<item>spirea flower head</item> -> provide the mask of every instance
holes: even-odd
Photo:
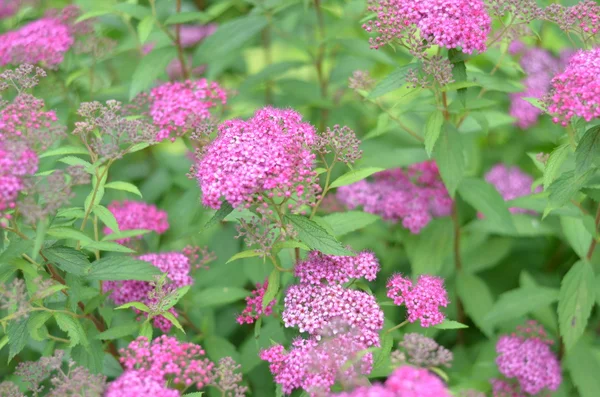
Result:
[[[600,102],[598,98],[600,91],[600,47],[587,51],[581,50],[571,57],[569,63],[564,71],[556,75],[552,80],[552,89],[547,101],[548,112],[554,115],[553,121],[566,127],[573,116],[578,116],[588,121],[600,117]]]
[[[555,354],[550,347],[553,342],[549,340],[543,327],[534,321],[530,321],[526,326],[518,327],[517,332],[510,335],[501,336],[496,346],[497,356],[496,363],[500,372],[507,378],[517,380],[523,392],[534,395],[545,390],[556,391],[562,382],[561,366]]]
[[[409,87],[416,88],[433,88],[442,87],[455,81],[452,73],[453,69],[453,64],[446,57],[438,56],[433,56],[422,60],[422,65],[420,69],[414,68],[409,71],[406,78]]]
[[[396,274],[390,278],[387,284],[387,296],[397,305],[405,305],[408,315],[408,321],[413,322],[420,320],[421,327],[429,327],[443,322],[446,316],[440,311],[440,307],[446,307],[449,302],[445,288],[443,279],[435,276],[423,275],[419,276],[416,282],[404,277],[400,274]]]
[[[440,345],[433,339],[417,333],[408,333],[403,336],[403,340],[398,344],[402,351],[392,352],[392,362],[396,361],[397,364],[403,364],[403,362],[419,367],[435,367],[444,366],[449,367],[453,359],[453,353],[444,347]],[[401,353],[402,359],[399,359],[400,354],[394,353]]]
[[[323,282],[330,284],[342,284],[354,279],[364,278],[370,281],[374,281],[380,268],[378,260],[373,253],[366,251],[359,253],[355,256],[335,256],[322,254],[318,251],[311,251],[306,259],[296,264],[295,269],[295,275],[299,278],[301,283],[308,284],[319,285]]]
[[[180,43],[183,48],[188,48],[192,47],[211,35],[215,32],[217,28],[217,24],[212,23],[205,25],[179,25],[180,33]]]
[[[211,116],[210,110],[219,105],[225,105],[227,101],[227,93],[215,82],[208,82],[205,78],[195,81],[173,82],[166,83],[152,89],[149,95],[149,113],[154,123],[159,130],[156,138],[159,142],[168,138],[172,140],[186,132],[196,129],[203,121],[208,120]]]
[[[480,0],[425,0],[421,1],[403,0],[369,0],[368,10],[376,14],[376,19],[366,23],[363,28],[369,32],[376,32],[379,36],[370,39],[371,47],[377,49],[386,44],[399,40],[409,47],[423,40],[449,49],[460,47],[464,53],[471,53],[476,50],[483,53],[486,49],[486,40],[490,30],[491,22],[486,10],[484,2]]]
[[[519,169],[518,167],[509,167],[504,164],[496,164],[485,176],[485,180],[496,188],[505,201],[512,200],[519,197],[528,195],[532,193],[533,178]],[[511,213],[530,213],[532,212],[521,208],[512,207],[509,209]],[[535,190],[536,193],[541,191],[541,187],[537,187]]]
[[[388,378],[385,383],[386,388],[391,391],[397,396],[408,397],[450,397],[452,396],[440,379],[426,369],[416,368],[409,366],[404,366],[395,370]]]
[[[13,0],[0,0],[0,19],[8,18],[9,17],[13,15],[17,12],[19,4]]]
[[[600,6],[595,0],[584,0],[570,7],[555,3],[550,4],[544,11],[544,18],[557,24],[560,28],[566,32],[572,32],[578,35],[586,43],[591,43],[598,39],[598,34],[600,31]]]
[[[282,314],[282,318],[286,327],[298,327],[301,332],[305,332],[311,335],[316,335],[327,327],[333,321],[341,321],[354,328],[361,330],[361,334],[356,337],[366,346],[379,346],[379,332],[383,326],[383,313],[374,296],[362,291],[345,288],[340,285],[324,285],[298,284],[290,287],[287,292],[284,300],[285,308]]]
[[[263,194],[272,197],[290,198],[295,204],[289,204],[290,208],[311,203],[320,187],[315,182],[316,174],[313,169],[315,157],[310,148],[316,141],[315,129],[308,123],[303,122],[300,114],[290,109],[283,110],[270,107],[266,107],[257,111],[253,117],[246,121],[238,119],[226,121],[220,125],[217,138],[205,148],[203,155],[196,164],[195,173],[202,191],[204,205],[216,209],[220,208],[222,196],[234,207],[246,207],[263,202]]]
[[[154,205],[136,201],[126,201],[121,202],[117,201],[113,202],[107,207],[115,217],[120,231],[139,229],[150,230],[162,234],[168,230],[169,226],[167,213],[159,209]],[[130,242],[131,238],[124,238],[116,241],[123,244]],[[109,227],[104,227],[104,233],[108,235],[114,232]]]
[[[293,341],[291,349],[287,352],[282,345],[275,345],[260,352],[260,358],[268,362],[270,370],[274,377],[275,382],[281,385],[284,394],[291,394],[294,389],[303,389],[312,396],[326,396],[330,389],[337,381],[355,386],[361,381],[360,377],[371,372],[373,361],[372,353],[360,354],[366,348],[350,331],[346,331],[336,334],[327,333],[319,339],[314,338],[304,339],[299,338]]]
[[[133,397],[147,397],[151,396],[172,397],[180,397],[180,391],[166,387],[165,382],[158,381],[153,377],[144,371],[129,370],[126,371],[110,384],[106,392],[105,397],[120,397],[124,396]]]
[[[154,253],[141,256],[137,259],[149,262],[167,274],[168,282],[163,288],[166,293],[173,291],[178,288],[193,284],[193,280],[190,275],[190,265],[188,257],[180,253],[174,252],[169,253]],[[111,292],[110,297],[118,306],[128,302],[137,301],[151,305],[155,303],[152,295],[155,289],[155,284],[150,282],[135,280],[127,280],[123,281],[107,281],[103,283],[103,292]],[[171,323],[167,321],[161,316],[154,317],[154,324],[164,332],[168,332],[171,327]],[[174,308],[171,313],[176,316]]]
[[[19,193],[26,187],[25,177],[33,174],[37,171],[38,163],[38,158],[37,154],[21,143],[8,141],[3,141],[0,135],[0,226],[6,225],[11,217],[9,213],[15,208]]]
[[[510,382],[505,380],[499,379],[491,379],[492,391],[492,397],[529,397],[521,391],[518,382]]]
[[[272,314],[273,307],[277,301],[274,299],[263,309],[263,298],[268,286],[268,279],[263,284],[259,283],[256,284],[256,289],[252,291],[252,295],[245,298],[247,306],[237,318],[237,322],[240,324],[252,324],[262,316],[268,316]]]
[[[150,342],[144,337],[139,337],[129,344],[128,348],[120,350],[121,356],[120,360],[126,370],[138,372],[151,378],[164,386],[169,380],[171,385],[181,385],[186,387],[193,385],[200,389],[212,382],[214,364],[205,357],[205,351],[198,345],[186,342],[179,342],[176,338],[163,335]]]
[[[238,371],[241,369],[241,365],[237,364],[231,357],[225,357],[220,359],[217,366],[213,369],[213,378],[212,383],[222,392],[224,396],[231,397],[246,397],[249,388],[241,385],[242,379],[242,374]]]
[[[407,228],[413,233],[418,233],[436,216],[445,216],[450,215],[453,203],[442,181],[436,163],[431,161],[410,165],[406,170],[400,169],[387,170],[374,175],[372,182],[363,180],[356,183],[338,188],[336,198],[350,209],[362,206],[364,211],[381,215],[384,219],[396,222],[401,220],[403,226]]]
[[[362,154],[362,150],[359,149],[360,142],[353,130],[346,126],[336,125],[332,128],[327,127],[327,130],[318,135],[315,145],[315,152],[325,155],[332,153],[336,161],[342,162],[346,164],[352,164],[361,158]]]

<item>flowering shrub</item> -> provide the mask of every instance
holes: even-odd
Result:
[[[0,396],[171,397],[227,396],[358,397],[597,397],[600,389],[599,304],[600,144],[600,7],[596,1],[506,0],[152,0],[136,1],[0,0],[0,361]]]

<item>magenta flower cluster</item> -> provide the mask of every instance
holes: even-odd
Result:
[[[149,97],[149,113],[154,123],[159,129],[156,139],[160,141],[168,138],[173,140],[187,132],[197,129],[202,123],[211,117],[210,110],[219,105],[225,105],[227,101],[227,93],[215,82],[208,82],[205,78],[196,81],[172,82],[163,84],[151,90]]]
[[[245,298],[247,306],[237,318],[237,322],[240,324],[252,324],[262,316],[271,316],[276,300],[274,299],[266,305],[263,311],[263,298],[268,286],[268,279],[263,284],[259,283],[256,284],[256,289],[252,291],[252,295]]]
[[[180,43],[183,48],[188,48],[192,47],[211,35],[216,31],[218,25],[214,23],[203,25],[179,25],[180,33]]]
[[[484,2],[480,0],[424,0],[420,1],[406,0],[369,0],[368,10],[376,14],[376,19],[368,22],[362,26],[367,32],[376,32],[378,36],[370,39],[371,47],[377,49],[386,44],[399,40],[405,43],[409,41],[419,41],[419,37],[411,37],[415,31],[408,28],[414,25],[420,32],[421,40],[450,49],[460,47],[464,53],[471,53],[475,51],[484,52],[486,48],[486,42],[491,26],[491,20],[486,10]]]
[[[411,367],[413,366],[403,366],[396,369],[388,378],[384,384],[377,384],[367,387],[360,387],[350,392],[335,394],[336,397],[451,397],[452,395],[441,380],[426,369]]]
[[[11,219],[11,215],[7,213],[15,208],[17,199],[19,194],[25,187],[23,178],[36,172],[38,167],[38,157],[36,153],[25,146],[20,144],[2,140],[2,136],[0,134],[0,226],[6,226],[7,222]]]
[[[209,145],[196,165],[196,173],[203,195],[203,204],[214,209],[221,208],[221,196],[235,207],[264,203],[264,198],[278,197],[295,201],[297,206],[311,202],[320,187],[315,182],[316,175],[313,169],[315,156],[310,150],[316,139],[315,129],[308,123],[303,122],[300,114],[290,109],[283,110],[270,107],[266,107],[257,111],[252,118],[246,121],[238,119],[226,121],[220,125],[217,138]],[[289,207],[295,207],[290,202]]]
[[[485,176],[485,180],[496,188],[505,201],[509,201],[524,196],[541,192],[543,187],[539,186],[534,190],[531,189],[534,181],[532,177],[521,170],[517,167],[510,167],[500,163],[492,167]],[[536,213],[531,211],[515,207],[508,208],[511,213]]]
[[[155,266],[167,275],[169,283],[164,287],[167,291],[172,291],[178,288],[193,284],[193,280],[190,274],[190,264],[187,256],[177,252],[171,252],[169,253],[156,253],[146,254],[138,257],[139,260],[147,261]],[[144,303],[151,303],[148,295],[152,292],[153,288],[150,282],[134,280],[126,280],[124,281],[107,281],[103,283],[103,292],[111,292],[110,297],[117,305],[121,305],[130,302],[136,301]],[[164,332],[168,332],[171,328],[171,323],[161,316],[156,316],[153,321],[155,326]],[[177,316],[175,308],[168,309],[173,315]]]
[[[143,230],[150,230],[155,232],[161,234],[167,231],[169,227],[168,216],[166,212],[159,209],[154,205],[143,202],[125,200],[121,202],[115,201],[110,204],[108,208],[114,216],[117,221],[120,231],[140,229]],[[128,237],[116,240],[119,244],[125,244],[131,241],[132,237]],[[104,227],[104,233],[108,235],[114,232],[109,227]],[[141,235],[136,238],[141,238]]]
[[[600,47],[588,51],[580,50],[572,56],[565,70],[555,76],[552,80],[552,89],[547,102],[549,113],[554,115],[553,121],[566,126],[573,117],[577,116],[589,121],[600,116],[600,102],[598,98],[600,91]]]
[[[400,274],[396,274],[390,278],[387,284],[387,296],[397,305],[403,305],[406,307],[408,316],[407,320],[412,323],[420,319],[421,327],[428,327],[442,323],[446,316],[440,311],[440,307],[446,307],[449,303],[443,279],[435,276],[425,275],[419,276],[416,283]]]
[[[104,397],[120,397],[124,396],[133,397],[147,397],[151,396],[172,397],[180,397],[181,393],[177,390],[168,388],[165,383],[157,380],[147,372],[143,372],[132,370],[124,372],[122,375],[109,385]]]
[[[399,168],[385,171],[375,174],[372,181],[363,180],[356,183],[338,188],[336,198],[350,209],[362,206],[364,211],[380,215],[385,219],[396,222],[401,220],[404,227],[416,234],[430,222],[433,217],[446,216],[451,213],[453,203],[442,181],[436,164],[432,160],[411,165],[405,170]]]
[[[496,345],[497,356],[496,363],[501,374],[510,379],[514,379],[518,382],[520,390],[530,395],[535,395],[543,391],[556,391],[562,382],[562,376],[560,363],[550,347],[553,343],[548,337],[543,327],[534,321],[530,321],[526,326],[518,327],[515,334],[501,336]]]
[[[18,9],[18,4],[13,0],[0,0],[0,19],[2,19],[10,17],[16,13]]]
[[[370,281],[375,280],[376,276],[380,269],[379,263],[373,252],[364,251],[359,253],[354,256],[333,256],[325,255],[317,251],[311,251],[306,259],[296,264],[295,269],[295,275],[300,279],[301,283],[317,285],[323,282],[330,284],[343,284],[353,279],[364,278]]]

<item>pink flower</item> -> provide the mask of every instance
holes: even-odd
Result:
[[[496,188],[505,201],[509,201],[520,197],[532,194],[533,178],[523,172],[517,167],[508,167],[503,164],[496,164],[485,176],[485,180]],[[511,213],[531,213],[535,214],[535,212],[516,207],[512,207],[509,209]],[[542,188],[539,185],[534,192],[536,193],[541,192]]]
[[[546,389],[556,392],[562,381],[561,366],[556,356],[549,347],[553,342],[547,339],[545,329],[534,321],[530,321],[526,327],[518,327],[517,333],[502,336],[495,347],[498,354],[496,361],[501,374],[508,378],[513,378],[517,380],[522,391],[531,395],[539,393]]]
[[[16,13],[18,9],[19,4],[16,1],[12,0],[0,0],[0,19],[2,19],[10,17]]]
[[[159,141],[169,138],[173,140],[187,132],[196,128],[204,121],[211,117],[210,110],[220,104],[224,106],[227,101],[227,94],[216,82],[208,82],[205,78],[196,81],[174,82],[166,83],[151,90],[149,97],[150,113],[154,123],[160,130],[156,137]]]
[[[595,118],[600,117],[600,102],[598,98],[600,90],[600,47],[587,51],[581,50],[571,57],[569,64],[563,72],[556,75],[552,80],[552,89],[548,101],[548,112],[555,115],[553,122],[567,126],[572,117],[577,116],[581,117],[588,122]]]
[[[183,78],[184,76],[181,63],[179,59],[175,58],[167,65],[166,70],[168,76],[170,80],[178,80]],[[191,68],[190,72],[192,76],[198,76],[202,74],[206,69],[206,65],[199,65],[201,66]],[[192,64],[193,60],[191,56],[189,56],[186,61],[186,66],[189,68]]]
[[[521,391],[518,383],[512,383],[504,380],[498,379],[491,379],[490,383],[492,384],[492,397],[529,397]]]
[[[486,11],[484,2],[480,0],[424,0],[420,1],[406,0],[369,0],[368,10],[376,14],[376,19],[366,23],[363,27],[367,32],[376,32],[379,36],[370,39],[371,48],[377,49],[386,44],[399,40],[411,45],[411,41],[419,42],[424,40],[431,44],[438,45],[449,49],[461,47],[463,52],[470,53],[476,50],[483,53],[486,49],[486,42],[491,26],[491,20]],[[416,32],[420,30],[420,38]]]
[[[396,274],[390,278],[387,284],[387,296],[392,299],[396,305],[405,305],[408,313],[408,321],[412,323],[420,319],[421,327],[429,327],[443,322],[445,318],[444,314],[439,310],[439,306],[446,307],[449,303],[444,285],[443,279],[433,276],[425,275],[421,275],[415,283],[399,274]]]
[[[373,253],[365,251],[360,253],[355,256],[337,256],[325,255],[317,251],[311,251],[307,259],[296,264],[295,269],[295,275],[299,278],[302,283],[319,285],[323,281],[327,281],[328,284],[341,284],[347,282],[352,278],[357,279],[363,277],[370,281],[374,281],[380,268],[378,260]]]
[[[11,218],[11,215],[7,213],[15,208],[17,199],[19,194],[25,187],[24,177],[34,174],[37,170],[38,166],[38,157],[36,153],[20,142],[3,141],[0,134],[0,226],[6,225]]]
[[[108,208],[115,217],[120,231],[140,229],[153,231],[161,235],[168,230],[169,226],[166,212],[158,209],[156,206],[142,202],[130,201],[125,200],[121,202],[115,201],[110,204]],[[125,244],[131,241],[131,237],[115,240],[121,244]],[[104,232],[107,236],[113,232],[110,228],[105,227]],[[141,239],[141,235],[136,238]]]
[[[417,234],[430,222],[433,217],[450,215],[453,203],[442,181],[436,164],[432,160],[411,165],[405,170],[399,168],[381,172],[374,175],[374,181],[370,182],[364,180],[350,185],[338,188],[336,198],[350,209],[362,206],[364,211],[381,215],[384,219],[396,222],[402,219],[402,224],[413,233]]]
[[[252,324],[262,316],[271,316],[273,308],[276,302],[275,298],[263,309],[263,298],[268,286],[268,279],[263,284],[257,283],[256,285],[256,289],[252,291],[252,295],[245,298],[247,305],[241,314],[237,318],[237,322],[240,324]]]
[[[104,397],[120,397],[124,396],[133,397],[147,397],[151,396],[172,397],[179,397],[181,393],[177,390],[167,388],[164,381],[162,382],[155,379],[146,372],[142,372],[134,370],[127,370],[113,382],[109,386]]]
[[[390,377],[386,380],[385,385],[387,389],[395,393],[396,396],[407,397],[450,397],[452,396],[441,380],[426,369],[416,368],[409,366],[404,366],[395,370]]]
[[[201,25],[180,25],[180,42],[183,48],[187,48],[192,47],[214,33],[217,29],[217,24],[211,23],[213,24]]]
[[[313,169],[315,157],[309,147],[315,143],[316,136],[314,128],[310,124],[303,122],[300,114],[292,110],[285,110],[266,107],[257,111],[254,116],[247,121],[238,119],[226,121],[220,125],[217,138],[206,147],[203,155],[196,165],[196,173],[203,195],[203,204],[214,209],[220,208],[222,196],[234,207],[247,206],[263,203],[263,194],[272,197],[289,197],[293,203],[288,206],[295,208],[311,202],[320,188],[315,181],[316,175]]]

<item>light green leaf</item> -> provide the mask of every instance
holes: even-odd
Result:
[[[154,277],[163,274],[160,270],[149,262],[135,259],[128,256],[108,256],[96,261],[91,264],[91,268],[86,277],[89,281],[100,280],[108,281],[127,280],[153,281]]]
[[[123,191],[129,192],[135,194],[141,198],[142,198],[142,194],[138,188],[134,185],[128,182],[118,181],[114,181],[116,182],[112,182],[105,184],[105,188]]]
[[[150,322],[150,318],[149,318],[143,322],[140,328],[140,331],[139,336],[142,336],[147,338],[147,340],[152,340],[153,332],[152,324]]]
[[[75,275],[83,275],[90,268],[90,263],[87,256],[81,252],[69,247],[61,246],[53,246],[42,250],[42,254],[47,258],[49,262],[53,264],[62,270]]]
[[[167,296],[164,303],[162,307],[165,311],[171,308],[177,304],[189,291],[190,290],[190,286],[189,285],[177,289],[177,290]]]
[[[238,253],[232,256],[226,263],[226,264],[240,259],[259,256],[263,255],[261,253],[256,251],[257,250],[250,249],[252,250],[246,250]]]
[[[119,231],[119,227],[116,219],[112,212],[105,207],[100,205],[95,205],[92,210],[108,228],[115,232]]]
[[[31,338],[37,341],[44,341],[48,339],[48,335],[47,330],[45,323],[52,317],[52,313],[44,311],[39,312],[35,312],[31,314],[27,323],[27,327],[29,334]]]
[[[109,329],[96,335],[94,339],[103,340],[111,340],[120,339],[125,337],[130,336],[137,332],[139,328],[139,323],[130,323],[127,324],[116,326]]]
[[[579,392],[578,397],[597,397],[600,389],[600,378],[598,375],[600,372],[600,362],[595,345],[589,344],[583,337],[571,350],[567,351],[565,358],[566,367],[575,386]]]
[[[75,166],[82,166],[89,173],[93,172],[94,166],[89,162],[85,160],[78,157],[72,156],[67,156],[57,160],[68,165]]]
[[[425,148],[427,153],[429,157],[431,157],[433,150],[438,139],[440,135],[444,121],[443,114],[439,111],[435,110],[429,117],[425,126],[424,138],[425,142]]]
[[[136,19],[141,20],[150,15],[152,12],[150,8],[136,4],[130,3],[119,3],[114,6],[113,9],[123,13],[128,16],[132,17]]]
[[[555,289],[543,287],[526,287],[519,288],[503,293],[487,315],[484,320],[491,326],[497,325],[505,321],[517,318],[535,310],[541,307],[549,305],[558,300],[559,291]]]
[[[140,229],[133,229],[129,230],[125,230],[114,233],[109,234],[102,238],[102,241],[111,241],[140,236],[147,234],[151,232],[150,230]]]
[[[593,237],[592,236],[585,227],[581,218],[577,218],[561,216],[560,219],[563,232],[569,244],[578,255],[581,258],[585,258]]]
[[[168,312],[163,312],[161,315],[174,325],[177,328],[185,334],[186,333],[182,326],[175,316],[170,312],[166,311]]]
[[[270,274],[268,278],[268,282],[267,289],[264,294],[262,302],[262,306],[263,310],[269,305],[271,301],[276,298],[280,288],[281,278],[281,272],[275,267]]]
[[[151,15],[147,15],[149,16],[144,17],[138,25],[137,27],[139,40],[142,44],[145,43],[148,38],[154,26],[154,17]]]
[[[437,163],[443,182],[451,196],[454,197],[455,192],[464,176],[465,170],[465,161],[460,133],[450,123],[445,123],[434,149],[434,157]]]
[[[331,182],[330,188],[337,188],[337,187],[349,185],[364,179],[375,173],[379,172],[384,170],[382,168],[374,167],[365,168],[353,170],[347,173],[342,175],[338,178],[332,183]]]
[[[481,213],[493,223],[499,226],[507,232],[516,232],[510,213],[503,198],[498,192],[494,186],[480,179],[472,178],[464,178],[458,187],[458,192],[463,199]]]
[[[561,284],[558,308],[559,324],[560,333],[562,337],[567,351],[573,347],[584,332],[587,325],[590,314],[595,302],[595,277],[594,272],[590,264],[586,261],[579,261],[573,265],[569,271],[564,277]]]
[[[90,243],[94,241],[82,232],[78,230],[68,227],[53,227],[55,228],[50,228],[47,232],[48,235],[55,237],[58,239],[71,239],[82,242],[82,243],[86,242]]]
[[[149,313],[150,312],[150,308],[145,304],[141,302],[129,302],[115,308],[115,310],[127,309],[133,307],[143,312]]]
[[[9,363],[15,356],[21,352],[26,345],[29,337],[29,333],[27,332],[27,328],[28,318],[22,318],[20,319],[16,319],[8,322],[7,331],[9,351],[9,355],[8,359]]]
[[[347,211],[345,212],[338,212],[327,215],[322,218],[324,220],[331,226],[333,234],[338,237],[345,235],[354,231],[359,230],[375,222],[379,219],[379,216],[361,211]]]
[[[485,320],[487,313],[491,310],[494,305],[493,297],[489,288],[482,279],[474,275],[460,272],[457,278],[457,292],[464,305],[465,311],[477,326],[486,336],[491,337],[493,333],[491,325]]]
[[[98,250],[108,252],[133,253],[137,252],[129,247],[113,242],[109,241],[99,241],[97,242],[86,243],[82,245],[82,248],[89,251]]]
[[[145,91],[151,87],[152,85],[165,71],[166,66],[176,57],[176,50],[174,46],[170,46],[153,50],[141,59],[131,78],[131,84],[129,94],[130,101],[140,93]]]
[[[55,149],[49,150],[41,154],[38,158],[43,158],[60,155],[65,155],[78,154],[85,155],[89,153],[85,148],[67,145]]]
[[[195,295],[193,300],[195,305],[203,308],[220,306],[232,303],[243,299],[250,294],[248,291],[242,288],[236,287],[213,287],[204,289],[199,294]]]
[[[311,248],[319,251],[325,254],[345,256],[354,256],[355,254],[351,251],[347,249],[338,241],[332,236],[322,227],[314,222],[303,216],[297,215],[286,215],[285,218],[289,223],[293,225],[294,229],[298,234],[299,239]]]
[[[596,126],[587,130],[579,142],[575,151],[576,167],[576,174],[581,174],[589,170],[593,165],[598,163],[598,159],[600,156],[600,126]]]
[[[190,12],[183,12],[175,14],[169,16],[164,23],[166,25],[170,25],[181,24],[198,21],[203,23],[206,19],[206,14],[202,12],[198,11],[194,11]]]
[[[406,85],[406,77],[409,71],[413,69],[418,69],[418,64],[409,64],[398,68],[393,71],[378,83],[373,90],[369,95],[369,99],[374,99],[401,88]]]
[[[436,324],[438,325],[433,326],[433,328],[445,330],[450,329],[460,329],[469,328],[468,326],[459,322],[451,320],[446,319],[440,324]]]
[[[567,158],[570,152],[570,147],[568,143],[566,143],[555,148],[550,154],[546,163],[543,178],[543,186],[545,191],[554,180],[557,176],[559,172],[562,165]]]

